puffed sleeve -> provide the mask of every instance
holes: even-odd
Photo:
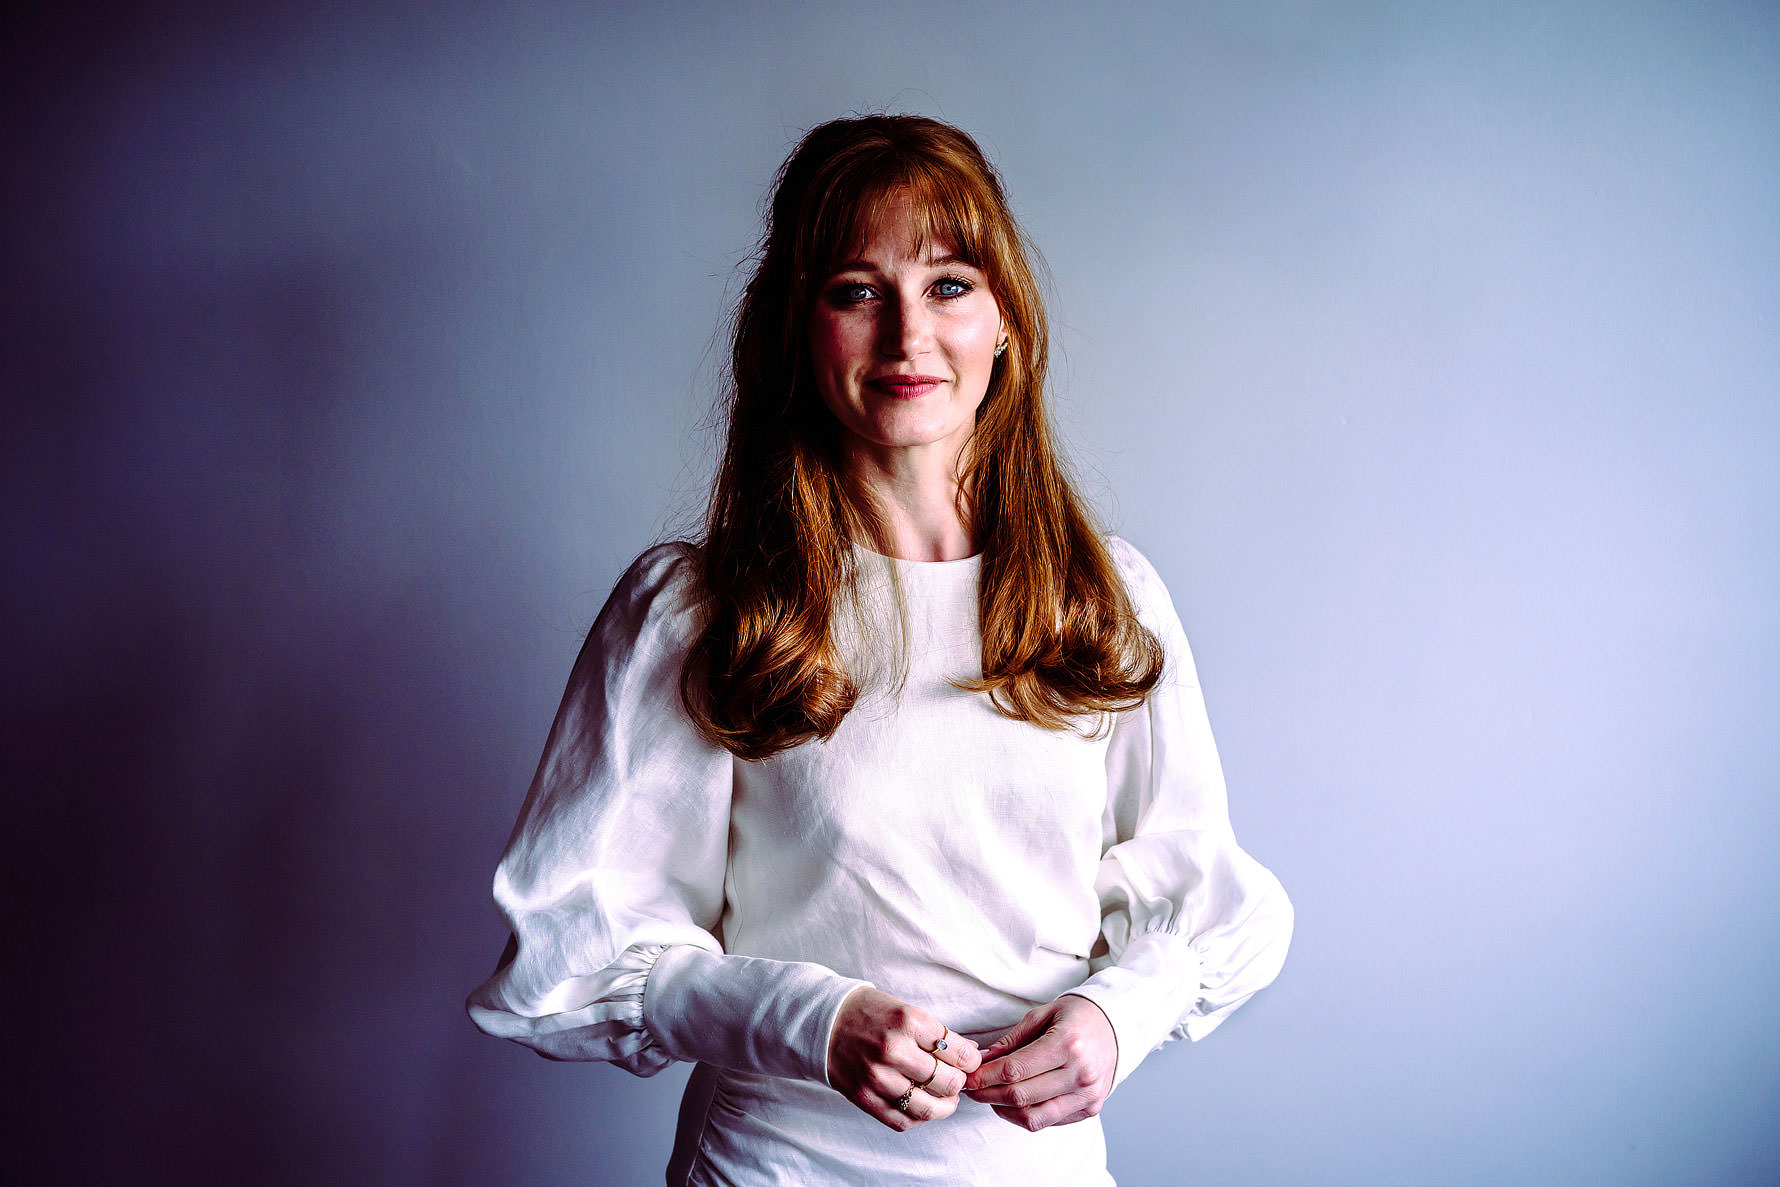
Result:
[[[1145,557],[1127,542],[1112,536],[1108,544],[1142,622],[1157,636],[1167,655],[1163,677],[1143,704],[1116,716],[1107,754],[1108,804],[1103,826],[1104,850],[1096,881],[1106,952],[1090,961],[1091,976],[1073,992],[1097,1003],[1113,1024],[1120,1051],[1114,1085],[1124,1080],[1147,1053],[1174,1038],[1201,1039],[1279,974],[1293,927],[1293,909],[1277,878],[1238,845],[1230,824],[1225,785],[1187,639],[1162,580]]]
[[[620,581],[598,617],[578,659],[520,816],[494,877],[494,898],[512,933],[499,967],[467,1000],[468,1013],[482,1031],[522,1043],[553,1059],[609,1061],[646,1077],[681,1059],[824,1082],[829,1031],[844,997],[864,984],[817,965],[725,954],[720,945],[734,758],[698,734],[679,699],[678,678],[696,623],[691,600],[692,559],[685,545],[662,545],[642,555]]]

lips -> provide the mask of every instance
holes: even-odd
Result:
[[[920,397],[936,389],[942,381],[938,376],[894,374],[877,377],[867,381],[867,385],[893,397],[901,399],[911,399]]]

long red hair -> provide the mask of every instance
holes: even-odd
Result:
[[[1137,704],[1157,682],[1164,662],[1159,642],[1137,620],[1099,530],[1060,461],[1044,399],[1048,349],[1046,317],[1027,242],[1008,207],[998,175],[970,136],[947,124],[915,116],[869,116],[824,123],[808,133],[779,171],[757,265],[735,312],[726,441],[698,550],[705,617],[680,680],[685,705],[702,732],[743,759],[757,760],[804,741],[833,734],[859,694],[858,674],[847,670],[834,629],[837,610],[858,582],[855,541],[888,552],[884,518],[845,465],[838,422],[817,389],[804,329],[820,286],[891,204],[909,199],[923,235],[984,272],[1008,334],[961,462],[960,509],[982,554],[978,614],[982,639],[982,679],[956,681],[962,687],[987,693],[1001,714],[1055,730]]]

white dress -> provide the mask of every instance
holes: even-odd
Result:
[[[760,762],[741,761],[698,736],[679,702],[678,676],[692,631],[686,546],[662,545],[642,555],[616,586],[581,653],[493,889],[517,947],[467,1004],[478,1027],[560,1059],[606,1060],[647,1076],[678,1060],[699,1060],[681,1115],[670,1184],[1110,1184],[1098,1118],[1029,1133],[966,1097],[953,1116],[897,1135],[826,1086],[828,1030],[845,995],[870,983],[985,1044],[1036,1006],[1071,992],[1094,1000],[1111,1020],[1120,1047],[1115,1083],[1165,1040],[1202,1037],[1278,973],[1290,938],[1293,911],[1277,880],[1234,841],[1223,780],[1186,638],[1161,580],[1139,551],[1115,536],[1108,545],[1140,617],[1167,650],[1165,676],[1142,705],[1114,716],[1109,731],[1051,731],[1007,718],[948,678],[981,675],[975,601],[981,558],[920,564],[868,555],[867,616],[888,605],[892,565],[906,606],[907,680],[872,685],[830,740],[807,742]],[[895,647],[894,615],[854,638],[859,658]]]

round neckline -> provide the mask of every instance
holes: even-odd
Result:
[[[980,578],[982,557],[981,551],[969,557],[938,561],[914,561],[888,555],[854,544],[865,566],[881,575],[877,581],[893,581],[909,595],[923,598],[961,596],[966,591],[975,589]]]
[[[965,567],[979,565],[984,554],[980,551],[967,557],[945,560],[919,561],[883,554],[855,542],[853,546],[866,556],[890,562],[898,566],[922,569],[942,570],[951,567]]]

